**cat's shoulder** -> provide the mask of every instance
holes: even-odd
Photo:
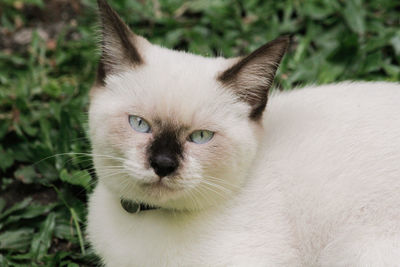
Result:
[[[341,137],[350,134],[356,139],[358,133],[366,138],[373,132],[385,131],[382,136],[393,136],[398,135],[400,128],[400,84],[387,82],[342,82],[342,83],[322,85],[313,85],[286,91],[275,92],[271,94],[264,117],[264,126],[267,130],[269,137],[274,136],[280,140],[292,140],[289,142],[299,142],[299,139],[313,141],[309,136],[325,136],[327,140],[335,136]],[[392,129],[387,131],[384,129]]]
[[[269,105],[273,107],[284,105],[285,108],[314,107],[323,106],[332,108],[337,107],[354,107],[355,105],[384,104],[389,107],[394,105],[398,105],[400,100],[400,83],[390,82],[361,82],[348,81],[339,83],[322,85],[309,85],[288,90],[280,91],[275,90],[271,93],[270,98]]]
[[[295,97],[318,96],[333,96],[344,97],[357,94],[370,94],[378,96],[379,95],[385,96],[388,94],[393,94],[400,95],[400,83],[395,82],[375,81],[377,82],[355,81],[343,81],[345,82],[326,84],[322,85],[312,84],[298,86],[290,90],[273,90],[271,93],[271,97],[280,98],[278,97],[290,95],[290,97]]]

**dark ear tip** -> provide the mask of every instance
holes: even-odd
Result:
[[[97,0],[97,4],[100,12],[106,12],[111,9],[111,7],[106,0]]]
[[[281,44],[285,47],[285,50],[287,50],[287,48],[291,45],[293,37],[295,36],[293,35],[282,35],[280,36],[274,40],[270,42]]]
[[[286,34],[284,35],[282,35],[276,38],[276,40],[289,41],[291,40],[292,36],[293,35]]]

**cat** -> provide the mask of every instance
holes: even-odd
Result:
[[[209,58],[162,48],[133,33],[105,0],[98,0],[102,31],[101,56],[96,81],[90,93],[89,129],[93,150],[93,159],[99,180],[90,198],[87,231],[91,244],[106,266],[400,266],[400,84],[385,82],[348,82],[269,93],[278,66],[289,44],[289,38],[284,36],[271,41],[244,58]]]

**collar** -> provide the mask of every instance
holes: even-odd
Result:
[[[157,209],[160,209],[160,207],[151,206],[147,204],[138,202],[133,202],[135,201],[125,199],[121,199],[121,201],[120,202],[122,207],[126,212],[131,213],[139,213],[142,211]]]

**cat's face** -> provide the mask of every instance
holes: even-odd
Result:
[[[100,156],[94,156],[97,171],[100,179],[115,192],[126,198],[135,199],[149,203],[160,205],[167,201],[186,195],[188,202],[194,193],[197,198],[205,197],[200,202],[215,201],[212,194],[223,195],[229,190],[233,190],[239,185],[255,154],[257,143],[257,130],[261,124],[248,119],[249,106],[239,101],[235,101],[235,96],[222,88],[216,81],[217,67],[226,65],[224,60],[217,60],[197,58],[181,53],[168,51],[157,47],[152,47],[147,50],[152,56],[144,57],[146,64],[135,70],[108,77],[106,87],[97,89],[93,94],[90,111],[90,124],[92,141],[95,154],[102,154],[118,157],[118,159]],[[196,144],[189,136],[197,130],[206,130],[214,133],[210,140],[198,138]],[[159,156],[168,158],[165,163],[154,163]],[[138,116],[142,119],[140,127],[137,118],[131,116]],[[196,203],[189,203],[193,205],[200,205]]]
[[[281,38],[245,58],[239,59],[207,58],[170,50],[153,45],[130,31],[104,1],[99,1],[103,30],[103,53],[99,68],[98,79],[92,90],[89,117],[90,131],[96,170],[100,181],[119,197],[162,207],[180,209],[197,209],[216,204],[238,189],[245,179],[247,174],[256,155],[259,136],[262,131],[261,116],[267,100],[267,91],[279,62],[286,48],[288,40]]]

